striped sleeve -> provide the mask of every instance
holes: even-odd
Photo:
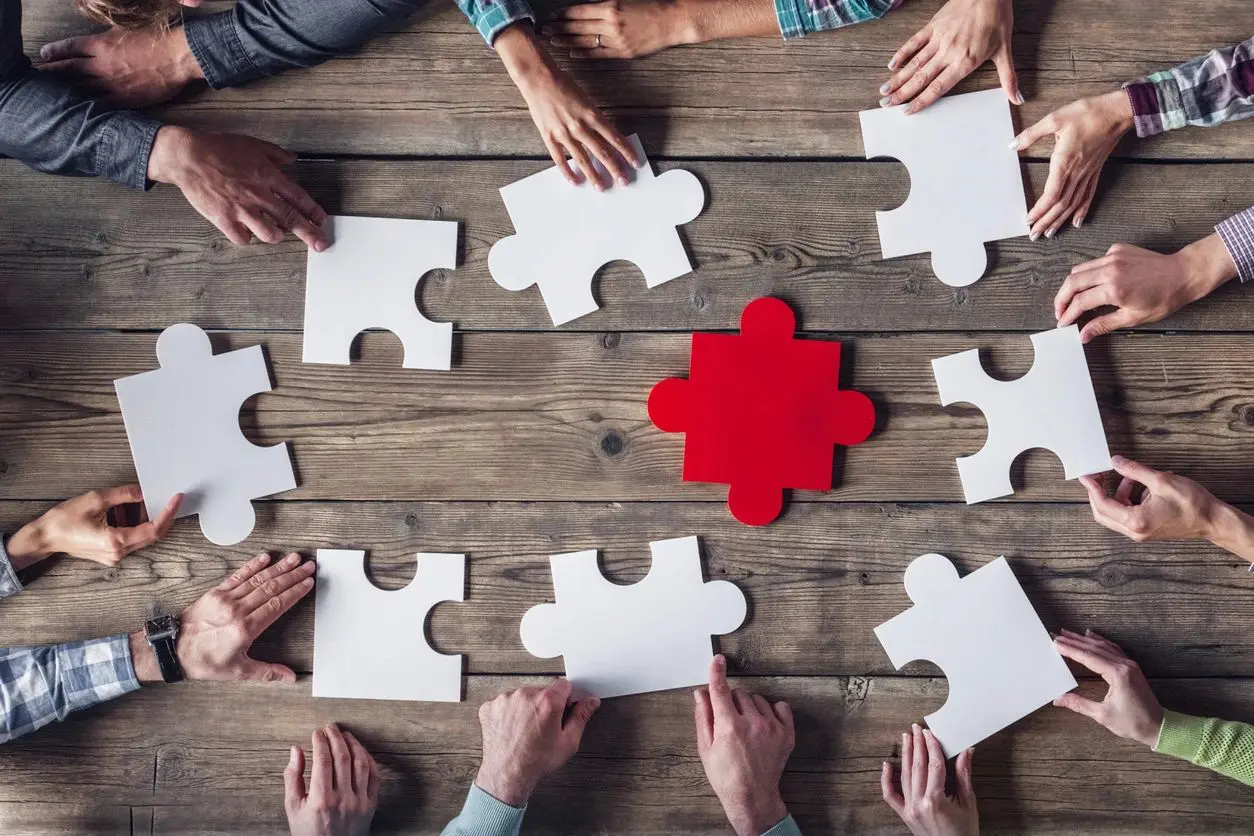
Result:
[[[1254,206],[1221,222],[1215,228],[1238,269],[1238,275],[1242,284],[1254,280]]]
[[[1145,137],[1187,126],[1208,127],[1254,115],[1254,37],[1233,47],[1214,50],[1171,69],[1154,73],[1144,78],[1126,83],[1124,87],[1132,108],[1138,136]]]
[[[775,0],[776,13],[781,33],[784,39],[798,38],[816,32],[830,30],[857,23],[878,19],[900,4],[902,0]]]

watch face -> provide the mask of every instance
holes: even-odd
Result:
[[[145,627],[145,631],[147,638],[151,641],[157,639],[176,636],[177,630],[177,623],[173,616],[165,615],[149,620]]]

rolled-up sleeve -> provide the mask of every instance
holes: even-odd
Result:
[[[776,13],[782,37],[786,39],[798,38],[813,33],[878,19],[900,4],[902,0],[775,0]]]
[[[1123,88],[1129,99],[1138,136],[1145,137],[1187,126],[1208,127],[1254,115],[1254,37],[1233,47],[1217,49],[1172,68],[1126,83]]]
[[[1254,206],[1219,223],[1215,228],[1237,267],[1239,279],[1243,283],[1254,281]]]
[[[509,26],[521,21],[535,22],[535,15],[530,5],[524,0],[457,0],[458,6],[476,28],[487,43],[491,45],[499,33]]]

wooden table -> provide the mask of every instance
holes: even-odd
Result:
[[[241,410],[243,432],[257,443],[290,442],[301,488],[259,505],[255,535],[235,548],[208,545],[193,520],[112,571],[56,560],[0,610],[0,645],[57,641],[134,630],[154,605],[175,611],[260,549],[367,548],[380,585],[403,586],[419,549],[469,554],[468,602],[437,607],[428,627],[439,650],[467,654],[466,701],[458,706],[311,700],[307,675],[295,686],[193,684],[143,690],[0,750],[0,829],[7,833],[269,833],[283,830],[281,773],[290,743],[306,743],[316,724],[341,720],[379,756],[387,778],[378,832],[435,832],[457,811],[479,760],[478,703],[505,689],[560,673],[560,663],[527,655],[516,631],[525,608],[552,597],[548,554],[600,547],[607,575],[626,584],[644,576],[650,539],[700,534],[710,577],[736,581],[752,601],[749,623],[721,641],[744,685],[794,703],[799,737],[783,790],[806,833],[904,833],[878,795],[879,764],[895,755],[900,730],[945,700],[946,683],[928,663],[894,671],[870,631],[908,605],[900,580],[911,557],[938,549],[967,571],[1005,553],[1049,627],[1098,628],[1136,654],[1166,705],[1194,712],[1249,717],[1254,698],[1253,582],[1242,561],[1206,545],[1132,543],[1095,525],[1079,488],[1046,452],[1024,457],[1015,500],[965,507],[952,459],[982,446],[985,425],[977,410],[940,408],[928,360],[975,345],[988,348],[988,367],[1010,379],[1030,368],[1029,333],[1052,326],[1050,299],[1068,270],[1119,240],[1171,251],[1250,203],[1254,131],[1243,123],[1133,144],[1108,166],[1091,223],[1051,241],[1018,239],[990,246],[991,271],[977,286],[953,291],[932,277],[926,257],[880,261],[873,211],[900,203],[910,187],[900,164],[863,161],[855,111],[873,105],[888,56],[940,3],[919,0],[880,22],[785,46],[771,39],[683,48],[628,65],[576,66],[576,75],[626,130],[639,130],[659,169],[687,167],[708,186],[707,212],[684,230],[698,271],[650,292],[635,269],[616,264],[600,274],[600,312],[554,330],[536,292],[503,292],[486,273],[487,248],[513,229],[495,189],[545,166],[541,143],[502,68],[454,8],[442,8],[330,65],[228,92],[195,94],[164,112],[177,123],[250,132],[301,152],[296,175],[331,212],[461,221],[461,268],[427,276],[417,297],[431,319],[457,323],[452,373],[403,371],[395,338],[368,334],[351,369],[299,363],[305,253],[300,245],[232,247],[167,187],[138,195],[108,184],[40,176],[9,160],[0,168],[0,526],[9,531],[61,498],[134,478],[112,380],[153,367],[156,333],[178,320],[212,329],[217,350],[264,344],[277,386]],[[679,481],[682,437],[657,431],[644,407],[652,383],[687,371],[689,332],[734,329],[744,303],[767,293],[790,301],[807,333],[846,341],[846,384],[871,394],[881,418],[873,438],[838,458],[838,491],[795,495],[781,520],[762,530],[738,525],[724,508],[725,489]],[[1096,342],[1087,352],[1112,449],[1196,477],[1229,501],[1254,502],[1253,306],[1234,285],[1159,325]],[[986,833],[1247,833],[1254,797],[1239,785],[1120,740],[1078,716],[1047,708],[978,748],[975,776]],[[695,833],[727,830],[695,753],[691,696],[681,691],[608,702],[586,737],[582,754],[534,797],[526,828],[533,833]],[[1021,126],[1068,101],[1250,35],[1243,0],[1184,5],[1170,0],[1019,2],[1015,50],[1026,96]],[[312,600],[264,637],[257,654],[311,670]],[[30,0],[25,34],[28,53],[49,39],[86,30],[65,0]],[[1025,166],[1035,195],[1047,172],[1040,157]],[[961,91],[995,84],[986,66]]]

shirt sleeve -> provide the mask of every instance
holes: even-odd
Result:
[[[526,808],[521,809],[504,804],[476,785],[472,785],[461,813],[443,829],[441,836],[518,836]]]
[[[791,814],[769,830],[765,832],[762,836],[802,836],[801,832]]]
[[[272,76],[287,69],[312,67],[354,48],[388,28],[402,23],[426,4],[426,0],[240,0],[231,9],[188,20],[183,29],[187,42],[209,85],[216,90]]]
[[[1254,280],[1254,206],[1218,224],[1215,228],[1238,269],[1238,275],[1241,282],[1245,283]]]
[[[129,111],[114,111],[81,94],[71,84],[51,74],[35,70],[23,52],[21,29],[21,0],[0,0],[0,154],[11,156],[40,171],[62,175],[102,176],[136,189],[148,188],[147,169],[151,146],[161,123]]]
[[[512,24],[522,21],[535,22],[535,15],[527,0],[457,0],[457,5],[479,32],[486,42],[491,45],[499,33]]]
[[[781,33],[784,39],[798,38],[816,32],[834,29],[883,17],[886,13],[900,5],[902,0],[775,0],[776,13]]]
[[[0,745],[59,720],[63,720],[71,713],[139,689],[140,685],[134,671],[127,634],[53,646],[0,648]]]
[[[1243,723],[1196,717],[1166,710],[1154,751],[1183,759],[1254,787],[1254,726]]]
[[[1233,47],[1214,50],[1171,69],[1158,72],[1123,85],[1132,107],[1138,137],[1145,137],[1186,126],[1212,126],[1254,115],[1254,37]]]
[[[13,567],[2,540],[0,538],[0,599],[14,595],[22,590],[22,585]]]

